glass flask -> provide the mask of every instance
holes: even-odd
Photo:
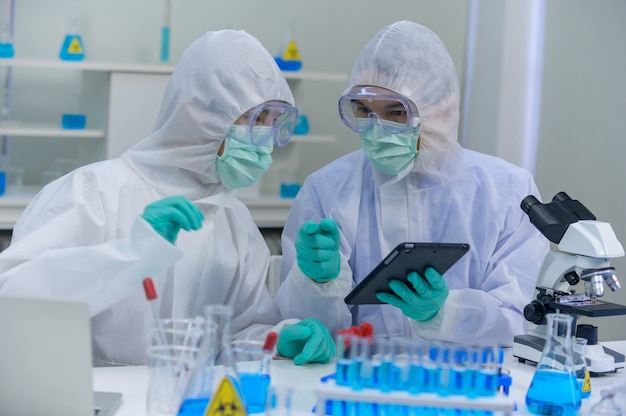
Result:
[[[573,366],[572,341],[572,330],[573,318],[570,314],[547,314],[546,341],[542,353],[526,396],[526,404],[530,413],[540,415],[549,415],[572,416],[576,415],[581,405],[581,393]]]
[[[594,405],[591,409],[589,414],[595,416],[621,416],[622,414],[620,407],[615,403],[614,399],[615,395],[615,391],[611,389],[602,389],[601,394],[602,398],[600,402]]]
[[[585,348],[588,341],[586,338],[578,337],[572,337],[573,362],[574,370],[576,374],[578,384],[581,391],[581,398],[588,398],[591,394],[592,389],[589,371],[585,355]]]
[[[245,406],[239,376],[236,370],[231,341],[232,334],[231,325],[233,311],[231,305],[210,305],[205,308],[205,317],[208,325],[213,327],[215,334],[211,342],[201,346],[201,358],[198,358],[195,370],[189,382],[178,416],[202,416],[206,414],[215,414],[220,409],[227,409],[232,415],[246,415]]]

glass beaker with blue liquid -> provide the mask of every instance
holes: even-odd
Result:
[[[573,316],[566,314],[553,314],[546,314],[547,323],[546,328],[546,342],[529,388],[526,395],[526,404],[530,413],[540,415],[548,415],[573,416],[577,414],[581,404],[581,391],[579,387],[573,365],[572,340],[571,334],[573,321]]]

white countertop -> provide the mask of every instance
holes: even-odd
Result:
[[[123,393],[123,401],[115,416],[142,416],[146,414],[145,406],[147,382],[147,368],[142,366],[130,366],[128,367],[103,367],[94,369],[94,389],[102,391],[117,391]],[[317,364],[301,366],[295,366],[291,360],[273,360],[272,365],[272,385],[289,385],[295,389],[294,406],[298,414],[309,414],[316,403],[315,387],[319,385],[320,378],[335,371],[335,364]],[[524,399],[533,376],[535,367],[528,364],[519,363],[511,354],[511,349],[507,349],[505,358],[504,367],[510,370],[512,378],[512,384],[509,397],[516,401],[518,410],[515,415],[527,415]],[[589,408],[599,401],[602,388],[626,385],[626,371],[622,369],[614,373],[591,378],[592,390],[591,397],[584,399],[580,414],[585,415]],[[626,355],[626,341],[603,342],[602,344]],[[626,397],[619,399],[626,404]]]

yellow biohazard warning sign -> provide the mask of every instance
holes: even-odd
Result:
[[[224,377],[220,383],[211,401],[204,414],[204,416],[246,416],[246,410],[236,389],[232,381],[229,377]]]
[[[582,392],[585,393],[590,393],[591,391],[590,372],[587,370],[585,373],[585,374],[582,387]]]
[[[74,61],[81,60],[84,58],[85,53],[82,41],[80,35],[74,34],[69,34],[65,36],[59,55],[61,59],[66,60],[70,60]]]
[[[298,48],[294,40],[290,40],[288,43],[286,48],[282,56],[283,61],[284,60],[298,60],[298,62],[301,58],[299,53]]]
[[[81,54],[83,53],[83,49],[80,41],[77,37],[73,37],[70,41],[69,45],[67,49],[67,52],[71,54]]]

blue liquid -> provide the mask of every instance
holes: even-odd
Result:
[[[309,131],[309,127],[308,118],[306,115],[302,114],[298,116],[297,123],[294,130],[294,135],[304,135],[308,133]]]
[[[344,386],[350,386],[351,378],[351,361],[338,361],[336,365],[336,373],[335,377],[337,385]]]
[[[86,115],[82,114],[62,114],[62,127],[65,129],[84,129],[86,124]]]
[[[498,375],[478,371],[475,376],[475,389],[478,396],[491,396],[495,395],[498,387]]]
[[[559,372],[542,370],[538,370],[533,377],[532,381],[526,396],[526,405],[531,413],[539,415],[562,416],[575,416],[581,405],[581,396],[575,375],[563,372]]]
[[[411,394],[416,394],[423,391],[424,386],[424,382],[425,372],[424,368],[418,365],[411,365],[409,371],[408,389]]]
[[[165,26],[163,26],[161,32],[161,54],[160,58],[161,62],[165,63],[169,61],[169,55],[170,33],[170,28]]]
[[[584,380],[578,379],[577,381],[579,389],[581,390],[581,396],[582,398],[586,398],[590,397],[591,393],[591,390],[584,392],[586,391],[583,391]]]
[[[280,69],[284,71],[297,71],[301,69],[302,65],[302,61],[298,60],[283,60],[283,59],[279,57],[275,57],[275,60],[279,68]]]
[[[209,402],[208,398],[201,398],[199,399],[188,399],[183,402],[178,413],[178,416],[200,416],[204,415],[205,410],[207,407]]]
[[[437,368],[424,368],[424,377],[423,392],[438,392],[439,388],[439,384],[440,370]]]
[[[282,182],[280,186],[280,196],[283,198],[295,198],[301,186],[299,183],[288,183]]]
[[[5,58],[12,58],[14,55],[14,48],[12,43],[0,43],[0,57]]]
[[[265,412],[267,397],[267,389],[270,383],[270,376],[266,374],[257,374],[243,373],[239,375],[248,413],[261,413]]]

